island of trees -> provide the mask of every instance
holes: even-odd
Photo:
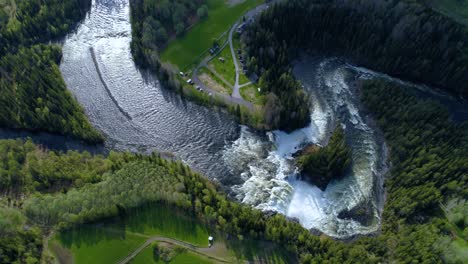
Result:
[[[37,263],[41,257],[43,236],[51,229],[64,228],[116,215],[123,209],[130,209],[154,202],[168,203],[192,212],[204,222],[236,237],[256,237],[280,243],[296,254],[302,263],[381,263],[393,261],[398,262],[456,263],[457,255],[453,253],[452,240],[468,240],[466,222],[460,220],[460,214],[464,207],[467,187],[466,166],[468,162],[468,131],[466,123],[458,124],[451,121],[446,109],[435,103],[419,99],[393,84],[375,80],[362,83],[363,100],[366,106],[375,116],[384,133],[390,149],[390,156],[393,167],[386,181],[387,199],[384,212],[381,233],[373,237],[362,237],[347,243],[313,235],[298,224],[290,221],[281,215],[266,215],[262,212],[229,200],[218,187],[180,163],[162,159],[156,154],[145,156],[135,154],[111,152],[108,157],[93,156],[85,152],[58,153],[46,150],[29,141],[15,140],[0,140],[0,173],[2,200],[0,208],[0,253],[1,263],[22,262]],[[444,205],[459,201],[450,211]],[[29,229],[23,228],[27,221]]]
[[[302,178],[309,181],[323,190],[324,190],[330,181],[343,177],[351,165],[352,153],[350,148],[346,143],[344,129],[340,126],[338,126],[333,133],[327,145],[322,148],[314,145],[310,146],[300,153],[299,157],[297,158],[297,162],[302,172]]]
[[[61,59],[61,48],[56,45],[49,45],[41,44],[62,36],[67,32],[85,15],[91,4],[91,0],[69,0],[65,1],[51,0],[42,1],[38,0],[16,0],[3,3],[3,11],[9,3],[9,17],[4,16],[0,21],[0,126],[17,129],[26,129],[36,131],[45,131],[73,136],[91,143],[102,142],[103,138],[91,125],[87,119],[82,108],[67,90],[58,65]]]

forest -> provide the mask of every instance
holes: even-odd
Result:
[[[21,1],[12,1],[11,16],[0,25],[0,73],[2,77],[0,81],[0,126],[17,129],[24,129],[36,131],[45,131],[72,136],[93,143],[103,142],[103,137],[91,125],[87,119],[82,108],[67,89],[58,66],[62,57],[62,52],[59,46],[42,44],[61,37],[71,29],[84,15],[92,1],[75,1],[71,0],[65,1],[50,0],[44,1]]]
[[[182,89],[179,81],[175,79],[173,75],[175,71],[171,65],[162,65],[159,56],[159,51],[165,47],[171,32],[175,31],[175,35],[179,35],[174,27],[177,23],[188,24],[184,20],[180,18],[178,10],[173,7],[177,6],[184,5],[185,18],[190,18],[199,16],[205,13],[200,10],[205,8],[204,1],[188,1],[190,4],[185,1],[176,1],[167,6],[163,0],[163,4],[156,4],[157,1],[145,1],[133,0],[131,3],[132,33],[132,40],[131,47],[133,56],[135,60],[140,66],[149,68],[158,75],[161,82],[166,86],[178,91]],[[259,86],[264,88],[268,93],[263,116],[264,122],[272,129],[283,129],[289,131],[306,126],[310,121],[309,106],[309,102],[307,94],[303,91],[299,82],[293,77],[291,72],[282,68],[272,68],[263,75],[261,80]],[[278,65],[284,65],[286,57],[280,57]]]
[[[298,164],[302,171],[302,178],[311,182],[323,190],[325,189],[330,181],[334,179],[338,179],[344,176],[351,164],[352,158],[352,151],[346,143],[345,134],[342,127],[338,126],[334,131],[328,143],[325,147],[321,148],[318,146],[311,146],[301,153],[296,159]]]
[[[220,188],[181,163],[162,159],[156,154],[148,156],[125,153],[111,153],[108,158],[90,156],[86,153],[57,153],[51,154],[44,150],[47,155],[62,160],[60,164],[67,168],[85,171],[84,176],[79,176],[86,184],[69,181],[60,188],[28,188],[29,193],[20,204],[2,205],[0,212],[11,218],[26,219],[35,227],[26,233],[2,227],[9,235],[0,240],[0,249],[10,258],[39,257],[33,252],[41,252],[41,246],[26,249],[8,246],[11,241],[22,243],[34,243],[44,230],[52,228],[65,228],[115,215],[122,211],[152,202],[168,203],[191,211],[209,225],[241,239],[247,237],[262,238],[282,244],[297,255],[302,263],[383,263],[393,261],[400,263],[462,263],[453,252],[451,242],[455,239],[468,240],[467,227],[463,217],[467,194],[468,134],[467,123],[453,123],[446,109],[436,103],[416,97],[397,85],[379,79],[361,83],[363,101],[381,128],[389,145],[392,168],[385,183],[388,197],[385,206],[381,233],[376,236],[359,238],[347,243],[312,234],[296,223],[279,214],[267,216],[262,212],[229,200]],[[2,173],[25,166],[24,154],[13,156],[11,149],[17,148],[22,149],[19,153],[39,151],[33,143],[19,140],[4,142],[3,153]],[[52,162],[38,173],[54,179],[67,179],[53,172],[60,169]],[[82,154],[84,159],[92,159],[97,169],[84,169],[76,162]],[[28,181],[39,187],[44,184],[40,177],[34,176]],[[6,194],[13,194],[18,188],[11,184],[11,191],[2,190]],[[64,192],[63,186],[71,187]],[[454,233],[454,224],[459,231]],[[447,212],[448,207],[456,209]]]
[[[137,0],[130,0],[131,8],[132,40],[131,46],[133,55],[137,64],[143,67],[149,67],[157,73],[160,67],[159,56],[159,51],[164,48],[169,40],[184,33],[186,29],[198,20],[208,16],[208,8],[204,0],[183,0],[171,1],[167,0],[159,1],[153,0],[149,1]]]
[[[287,72],[287,65],[302,51],[324,55],[344,57],[356,64],[403,79],[430,84],[466,98],[468,94],[468,28],[426,6],[423,1],[401,0],[354,1],[302,0],[283,1],[273,6],[267,11],[262,13],[249,29],[246,41],[250,58],[249,69],[264,75],[270,70],[283,66],[282,72]],[[275,74],[277,80],[281,75]]]

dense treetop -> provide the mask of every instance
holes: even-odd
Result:
[[[314,146],[308,151],[301,153],[297,160],[302,170],[303,178],[313,183],[322,189],[325,189],[328,184],[331,180],[343,177],[351,164],[352,154],[351,150],[346,143],[345,134],[343,129],[339,125],[335,130],[328,143],[325,147],[322,148]]]
[[[61,60],[61,50],[60,46],[39,44],[52,40],[64,35],[68,31],[82,18],[91,4],[91,0],[69,0],[65,1],[51,0],[42,1],[38,0],[9,0],[3,2],[3,17],[0,21],[0,126],[11,128],[46,131],[73,136],[91,143],[101,142],[103,138],[89,123],[81,107],[67,90],[58,66]]]
[[[402,78],[434,85],[464,96],[468,96],[468,29],[449,18],[427,7],[419,1],[401,0],[352,1],[326,0],[293,0],[281,2],[263,13],[251,27],[247,41],[250,57],[250,69],[261,73],[276,67],[282,63],[291,61],[300,49],[323,54],[343,56],[358,64]]]

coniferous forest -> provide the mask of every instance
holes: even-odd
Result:
[[[67,90],[58,66],[61,60],[61,50],[60,46],[41,44],[63,37],[85,14],[91,5],[91,0],[73,0],[63,1],[51,0],[43,1],[35,0],[31,1],[22,0],[4,3],[12,5],[8,19],[3,20],[0,26],[0,73],[2,77],[0,83],[0,125],[4,127],[37,131],[44,131],[73,136],[91,143],[102,142],[103,138],[90,124],[81,107]]]
[[[302,228],[298,223],[289,221],[282,215],[265,216],[259,211],[229,200],[218,187],[180,163],[167,161],[156,155],[146,156],[124,153],[112,153],[106,158],[77,152],[56,153],[40,149],[30,142],[18,141],[1,141],[0,156],[3,175],[15,175],[15,171],[22,171],[22,179],[12,182],[12,177],[2,176],[2,182],[8,186],[1,191],[8,196],[11,206],[0,210],[6,219],[4,223],[14,222],[18,225],[0,225],[0,232],[4,234],[0,240],[3,261],[23,259],[27,256],[38,258],[42,248],[39,242],[42,231],[39,227],[67,227],[116,215],[123,208],[129,209],[151,202],[164,202],[192,211],[206,223],[235,236],[256,237],[281,243],[298,256],[302,263],[383,263],[393,261],[400,263],[411,263],[415,261],[423,263],[459,263],[450,252],[449,238],[455,224],[466,240],[467,224],[444,210],[444,204],[466,197],[466,176],[468,160],[468,138],[466,124],[458,124],[451,121],[446,110],[436,103],[419,99],[393,84],[378,80],[362,83],[363,100],[366,106],[375,116],[384,133],[390,148],[393,167],[386,181],[387,195],[381,233],[373,237],[362,237],[347,243],[319,237]],[[22,222],[26,221],[25,216],[35,227],[25,231],[20,228]],[[12,243],[36,245],[32,247],[14,247]],[[77,175],[66,172],[81,171]],[[43,163],[38,168],[32,164]],[[18,200],[17,196],[27,198]]]
[[[47,240],[52,233],[114,217],[142,206],[160,203],[183,209],[205,225],[231,239],[255,239],[273,242],[284,247],[302,263],[466,263],[463,250],[468,244],[468,122],[455,122],[445,107],[437,102],[415,95],[410,89],[384,79],[375,78],[371,80],[356,79],[359,95],[366,113],[370,115],[383,135],[388,149],[390,169],[385,178],[385,203],[379,232],[342,241],[305,229],[296,221],[278,213],[261,211],[233,200],[225,192],[225,188],[209,180],[176,159],[164,158],[157,153],[146,155],[136,153],[111,151],[103,156],[79,151],[62,152],[51,150],[28,139],[0,140],[0,263],[53,263],[47,251]],[[466,27],[428,8],[422,0],[358,0],[352,1],[330,0],[288,0],[272,6],[255,20],[242,39],[249,55],[248,68],[260,76],[259,84],[266,98],[264,119],[273,127],[288,130],[304,126],[310,120],[309,99],[291,71],[291,62],[303,52],[344,57],[354,63],[405,79],[437,86],[457,96],[468,96],[468,32]],[[92,143],[100,142],[104,139],[89,123],[82,108],[68,91],[59,69],[62,53],[59,45],[50,44],[66,34],[84,17],[91,4],[91,0],[0,0],[0,8],[0,126],[70,135]],[[131,0],[132,35],[131,51],[137,64],[154,68],[161,82],[173,82],[171,75],[159,62],[158,50],[179,34],[198,17],[206,15],[205,0],[150,1]],[[329,181],[342,176],[349,167],[352,155],[342,128],[337,127],[327,146],[310,148],[298,157],[298,165],[306,174],[305,178],[323,189]]]
[[[261,15],[251,27],[246,41],[250,57],[250,70],[269,76],[269,71],[288,72],[287,66],[300,52],[305,51],[348,58],[351,62],[404,79],[428,84],[445,89],[457,95],[468,96],[468,29],[447,17],[436,12],[424,5],[424,1],[396,0],[359,1],[291,0],[275,5]],[[276,73],[273,80],[279,79],[280,74]],[[267,87],[276,87],[273,84]]]

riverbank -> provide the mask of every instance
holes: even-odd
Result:
[[[208,6],[213,5],[217,10],[205,20],[200,21],[177,39],[172,41],[161,52],[154,47],[144,50],[139,46],[144,45],[139,38],[141,34],[138,18],[141,18],[142,14],[135,14],[136,10],[140,10],[141,6],[134,6],[132,14],[133,19],[132,44],[132,53],[138,65],[144,68],[149,68],[157,75],[163,86],[179,93],[183,97],[203,106],[213,108],[224,108],[239,122],[260,130],[268,130],[272,128],[264,121],[264,111],[262,106],[250,103],[240,96],[238,82],[232,85],[231,92],[227,93],[213,87],[215,81],[211,80],[211,85],[201,80],[198,75],[200,68],[205,67],[217,75],[208,65],[209,61],[217,59],[217,55],[225,48],[233,49],[233,33],[237,28],[235,21],[239,20],[244,13],[253,7],[260,5],[247,13],[248,19],[267,7],[259,1],[250,0],[233,5],[218,1],[209,2]],[[229,20],[223,18],[221,24],[220,15],[229,12]],[[236,65],[236,69],[231,73],[238,76],[240,71]],[[233,53],[231,62],[237,63],[236,54]],[[214,46],[211,40],[215,37],[218,47]],[[189,55],[181,56],[188,50],[193,50]],[[160,54],[161,58],[155,58],[154,54]],[[190,61],[181,64],[179,60]],[[222,82],[217,85],[225,86],[226,84]],[[216,30],[211,26],[216,23]],[[193,45],[196,41],[197,45]]]

